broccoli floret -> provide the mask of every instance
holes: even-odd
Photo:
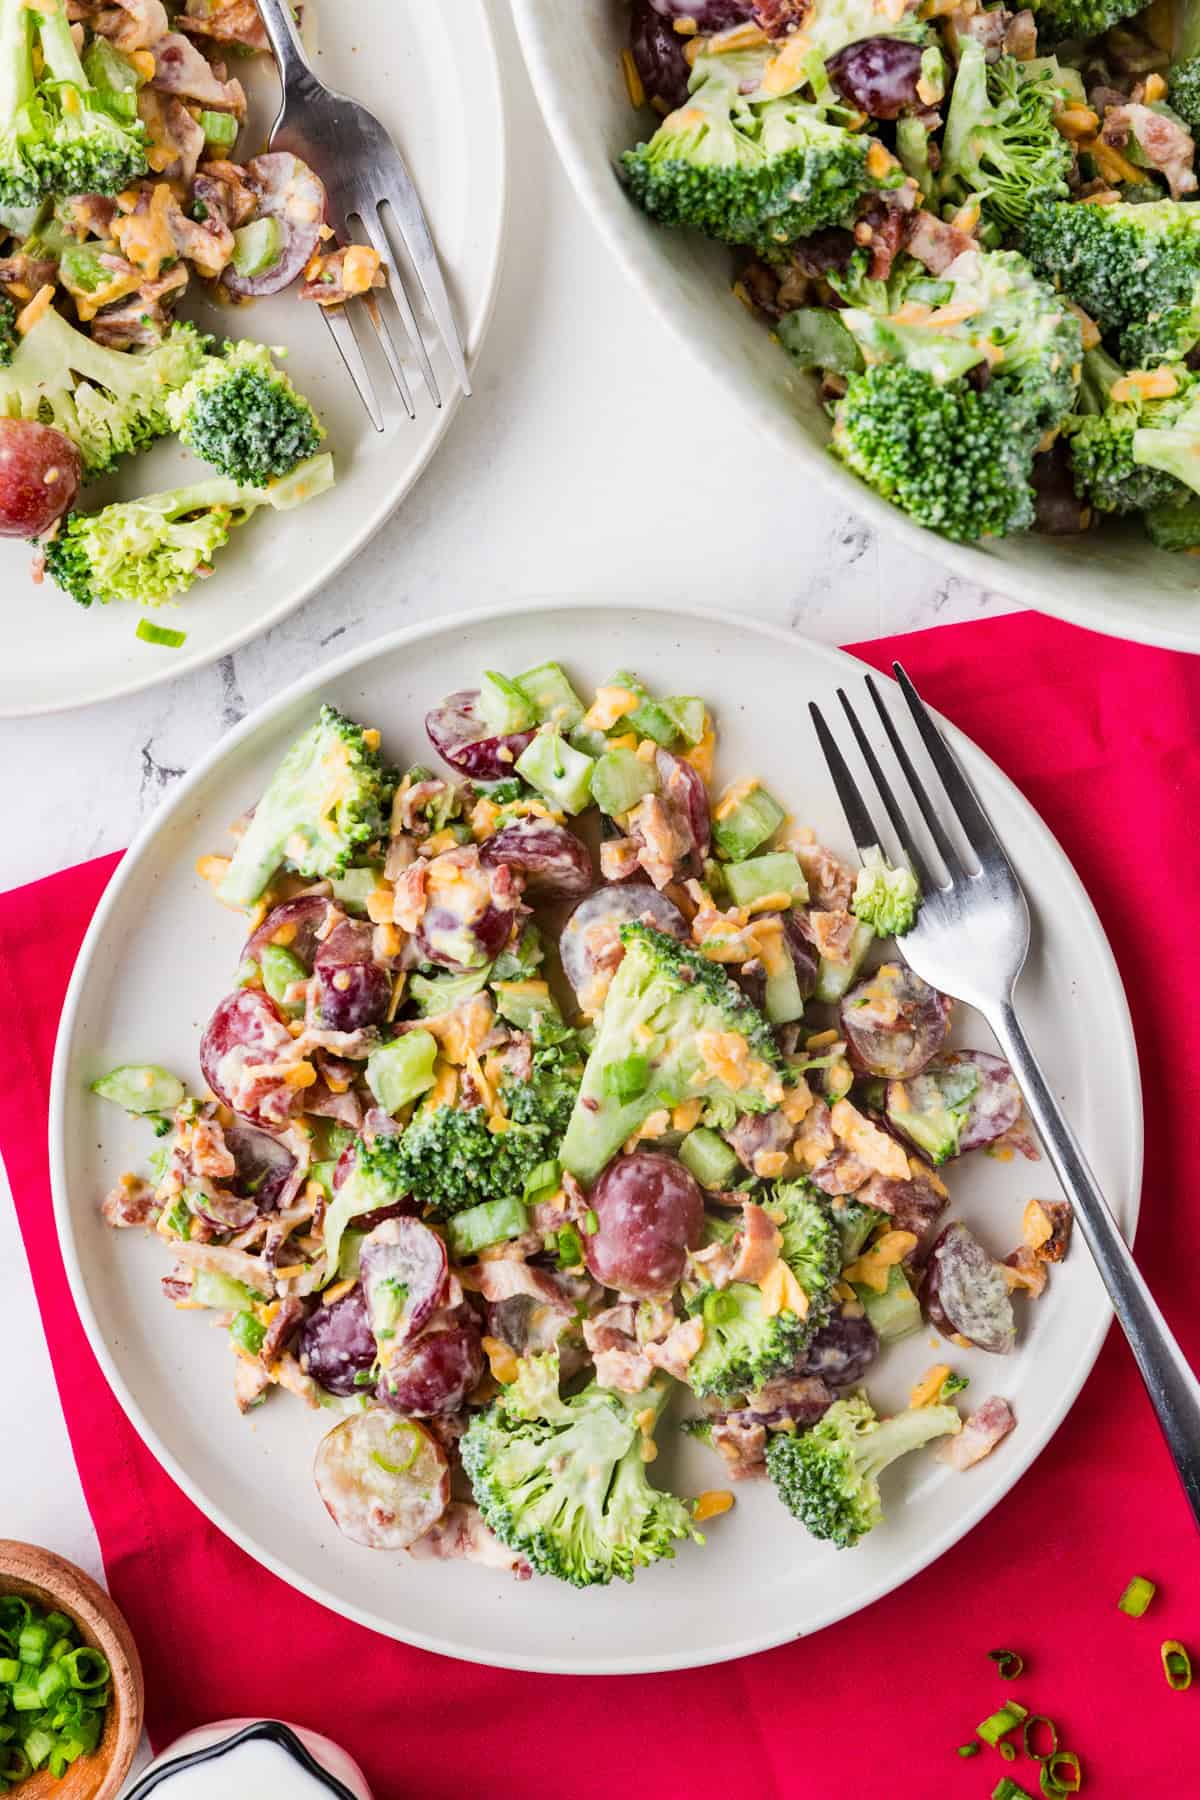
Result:
[[[311,880],[342,874],[356,849],[385,834],[392,784],[379,756],[377,737],[326,703],[314,724],[289,748],[258,803],[217,893],[225,904],[241,907],[254,905],[282,864]]]
[[[1173,64],[1168,72],[1168,99],[1171,106],[1192,133],[1200,132],[1200,54]]]
[[[1169,428],[1184,410],[1196,379],[1183,367],[1161,367],[1152,372],[1157,385],[1171,390],[1147,399],[1135,378],[1126,377],[1118,365],[1099,347],[1086,353],[1077,414],[1063,423],[1076,493],[1102,512],[1121,514],[1183,503],[1188,490],[1173,476],[1156,468],[1141,466],[1134,460],[1134,435],[1144,427]]]
[[[207,340],[189,324],[174,324],[162,345],[145,352],[116,351],[93,342],[50,306],[20,340],[7,366],[0,370],[0,416],[53,424],[79,447],[88,477],[108,472],[120,457],[139,451],[171,430],[165,402],[170,394],[185,384],[204,358]]]
[[[222,478],[126,502],[112,504],[93,514],[74,512],[61,521],[54,537],[44,545],[45,568],[59,587],[82,605],[123,601],[156,606],[186,591],[199,576],[209,573],[212,557],[227,541],[231,530],[262,506],[287,511],[332,483],[329,457],[304,466],[288,481],[269,488],[250,488]]]
[[[1024,230],[1023,250],[1036,270],[1057,283],[1096,321],[1110,348],[1125,367],[1147,367],[1162,361],[1182,360],[1200,337],[1200,208],[1166,199],[1147,204],[1084,205],[1060,202],[1035,205]]]
[[[841,1234],[828,1209],[799,1182],[778,1185],[765,1206],[777,1218],[782,1241],[779,1251],[808,1303],[769,1314],[759,1287],[737,1281],[720,1290],[706,1285],[688,1298],[688,1311],[704,1319],[704,1341],[688,1368],[687,1381],[697,1395],[731,1395],[757,1391],[766,1381],[794,1367],[804,1348],[829,1316],[832,1292],[841,1264]],[[734,1228],[713,1220],[709,1236],[727,1236]]]
[[[358,1159],[366,1170],[377,1172],[396,1195],[414,1194],[434,1218],[445,1219],[484,1201],[523,1196],[527,1178],[542,1164],[553,1160],[575,1103],[584,1064],[577,1034],[545,1018],[535,1026],[530,1075],[520,1083],[511,1077],[501,1082],[500,1095],[511,1124],[504,1132],[491,1131],[486,1108],[443,1106],[419,1110],[402,1134],[377,1138],[371,1147],[360,1149]]]
[[[584,1183],[592,1181],[625,1141],[656,1111],[694,1098],[731,1100],[739,1112],[767,1112],[783,1100],[785,1066],[768,1023],[718,964],[651,927],[629,923],[619,929],[625,953],[610,986],[576,1104],[559,1153],[562,1165]]]
[[[173,426],[189,449],[229,478],[256,486],[289,474],[298,464],[316,453],[325,434],[311,407],[275,363],[269,347],[246,341],[225,344],[223,357],[208,357],[185,387],[168,398],[167,410]]]
[[[1132,16],[1142,9],[1142,0],[1032,0],[1037,25],[1039,41],[1043,43],[1057,42],[1069,38],[1088,38],[1102,34],[1119,21]]]
[[[1142,518],[1147,537],[1155,547],[1174,552],[1188,551],[1200,548],[1200,500],[1190,499],[1183,506],[1162,506],[1146,512]]]
[[[984,215],[1006,231],[1021,225],[1036,199],[1066,198],[1074,151],[1055,125],[1055,102],[1063,95],[1046,70],[1029,79],[1022,64],[1007,54],[988,65],[981,42],[968,37],[962,44],[942,146],[939,184],[943,197],[960,204],[970,192],[981,197]]]
[[[767,1470],[781,1500],[815,1537],[831,1541],[839,1548],[852,1547],[884,1518],[877,1477],[897,1457],[937,1437],[961,1431],[961,1419],[953,1406],[937,1405],[907,1410],[881,1423],[864,1394],[837,1401],[811,1430],[800,1434],[779,1433],[771,1438],[766,1451]]]
[[[43,193],[70,195],[90,193],[116,195],[147,172],[144,125],[138,115],[133,94],[100,92],[91,85],[75,48],[64,0],[60,0],[54,13],[38,12],[37,27],[45,67],[34,104],[47,135],[35,137],[27,146],[29,158],[40,175]]]
[[[744,54],[697,57],[687,103],[665,119],[651,140],[622,156],[622,170],[631,195],[644,210],[663,224],[693,228],[709,236],[768,254],[822,227],[848,221],[860,196],[873,187],[896,185],[904,176],[898,165],[865,135],[851,133],[828,121],[820,110],[792,98],[770,99],[743,92],[748,58]],[[761,54],[749,58],[754,81],[764,65]]]
[[[1177,412],[1170,417],[1166,409],[1152,414],[1134,431],[1132,438],[1132,455],[1134,464],[1141,469],[1159,473],[1181,485],[1175,491],[1184,497],[1187,490],[1200,494],[1200,389],[1194,381]]]
[[[484,1520],[503,1544],[526,1557],[536,1570],[584,1588],[632,1578],[638,1569],[675,1554],[674,1545],[691,1534],[690,1514],[682,1501],[649,1485],[643,1451],[646,1427],[665,1405],[669,1385],[659,1377],[647,1391],[628,1397],[592,1385],[565,1400],[559,1396],[557,1352],[522,1360],[517,1378],[486,1411],[476,1414],[460,1444],[462,1461]]]
[[[918,883],[911,869],[892,867],[877,846],[863,852],[863,865],[858,874],[851,909],[856,916],[871,927],[877,937],[884,938],[900,935],[910,930],[915,921],[920,899]]]
[[[832,451],[880,494],[922,524],[959,543],[1026,529],[1033,523],[1035,508],[1030,480],[1037,437],[1031,433],[1024,413],[999,387],[977,392],[961,379],[941,386],[931,375],[905,365],[876,365],[852,380],[836,410]]]

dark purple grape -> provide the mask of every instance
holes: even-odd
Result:
[[[648,100],[658,99],[672,111],[686,100],[691,70],[684,53],[686,39],[674,30],[673,25],[647,0],[634,0],[630,29],[630,48]]]
[[[236,1191],[252,1196],[259,1211],[275,1210],[295,1171],[296,1160],[291,1151],[275,1137],[254,1127],[235,1123],[225,1128],[225,1142],[237,1165],[232,1184]]]
[[[426,732],[435,749],[449,765],[462,775],[479,781],[493,781],[512,776],[514,763],[536,734],[532,730],[501,736],[489,735],[477,710],[478,690],[465,690],[449,696],[440,707],[428,712],[425,720]]]
[[[351,1033],[379,1024],[385,1019],[392,995],[392,980],[387,971],[378,964],[367,962],[334,966],[324,965],[317,968],[316,1023],[326,1030]]]
[[[379,1382],[378,1397],[395,1411],[407,1416],[430,1417],[459,1411],[484,1374],[484,1360],[479,1331],[473,1322],[463,1322],[429,1330],[414,1342],[401,1357],[389,1362]]]
[[[290,153],[277,151],[257,156],[247,165],[248,183],[257,196],[256,218],[274,217],[282,230],[282,247],[270,266],[253,276],[240,276],[231,262],[222,271],[222,284],[239,298],[261,297],[282,291],[300,276],[319,243],[326,207],[326,190],[320,179],[306,163]],[[162,80],[173,58],[177,64],[182,53],[176,45],[159,46],[155,53]]]
[[[753,18],[756,0],[650,0],[654,10],[670,23],[678,19],[691,21],[700,33],[713,33],[721,31]]]
[[[809,999],[815,991],[819,969],[819,959],[814,946],[804,937],[796,912],[790,911],[785,914],[783,923],[785,944],[791,955],[801,996],[805,1000]]]
[[[857,1385],[864,1377],[867,1369],[879,1353],[880,1346],[877,1332],[868,1317],[846,1317],[836,1314],[812,1339],[795,1371],[799,1375],[818,1377],[833,1388]]]
[[[200,1064],[211,1093],[244,1118],[263,1127],[282,1126],[301,1103],[302,1093],[279,1078],[247,1075],[245,1067],[274,1061],[292,1046],[292,1037],[279,1011],[263,991],[245,987],[227,996],[218,1006],[204,1032],[200,1047]]]
[[[699,1246],[704,1224],[703,1203],[699,1187],[689,1172],[673,1158],[648,1151],[619,1156],[609,1163],[590,1192],[590,1205],[597,1215],[598,1229],[584,1240],[587,1267],[597,1281],[635,1297],[651,1297],[675,1288],[684,1273],[687,1250]]]
[[[315,968],[343,966],[370,961],[373,955],[373,927],[362,920],[343,919],[317,949],[313,959]]]
[[[45,532],[72,506],[82,478],[82,459],[74,443],[61,432],[44,424],[13,418],[0,419],[0,537],[34,538]]]
[[[506,826],[485,841],[480,850],[480,861],[485,868],[505,866],[515,869],[524,876],[526,893],[541,899],[576,898],[588,892],[595,880],[590,854],[583,842],[565,827],[538,820],[525,820]]]
[[[509,940],[520,899],[521,881],[512,869],[504,865],[485,867],[475,846],[464,846],[430,859],[426,877],[426,905],[415,940],[420,959],[460,972],[476,968],[495,959]]]
[[[193,1195],[195,1213],[220,1232],[240,1232],[255,1220],[258,1214],[258,1208],[253,1197],[238,1195],[230,1191],[215,1188],[210,1191]]]
[[[1007,1355],[1015,1346],[1016,1328],[1009,1286],[984,1248],[964,1224],[955,1220],[945,1228],[929,1254],[921,1289],[921,1299],[927,1319],[947,1338],[962,1337],[980,1350]]]
[[[376,1362],[377,1348],[361,1286],[356,1286],[352,1291],[331,1305],[318,1305],[305,1321],[299,1337],[298,1356],[302,1369],[329,1393],[345,1396],[363,1391],[364,1383],[355,1379],[371,1370]]]
[[[861,1073],[900,1081],[919,1073],[939,1051],[948,1031],[952,1002],[903,965],[889,962],[871,973],[849,991],[841,1003],[840,1017],[852,1064]]]
[[[858,1199],[890,1214],[894,1229],[912,1232],[920,1241],[937,1221],[948,1202],[947,1190],[924,1160],[910,1150],[908,1158],[911,1177],[907,1180],[875,1174],[858,1193]]]
[[[656,767],[664,800],[687,825],[692,839],[697,874],[701,861],[708,855],[711,845],[711,826],[708,793],[703,777],[689,764],[661,748],[656,753]]]
[[[242,951],[243,960],[259,961],[267,945],[277,944],[286,949],[310,970],[321,946],[317,934],[327,917],[330,901],[320,895],[308,895],[284,902],[272,909],[248,939]]]
[[[921,105],[917,90],[923,52],[921,45],[894,37],[876,36],[848,44],[828,59],[826,67],[833,84],[850,104],[870,117],[882,120],[894,120],[905,110]]]
[[[647,884],[611,885],[601,888],[579,903],[569,917],[560,936],[559,952],[563,970],[581,1007],[587,1012],[597,1012],[607,981],[624,955],[618,932],[621,925],[643,919],[659,930],[682,941],[687,938],[687,926],[678,908],[663,894]]]
[[[973,1064],[979,1075],[979,1086],[972,1096],[959,1146],[960,1153],[983,1147],[994,1142],[1017,1123],[1021,1116],[1023,1105],[1022,1095],[1008,1064],[999,1056],[977,1051],[945,1052],[938,1060],[938,1066],[953,1067],[966,1063]]]
[[[359,1268],[363,1293],[385,1367],[394,1354],[419,1334],[445,1300],[449,1262],[444,1239],[413,1217],[388,1219],[370,1232],[361,1245]]]

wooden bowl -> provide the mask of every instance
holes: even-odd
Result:
[[[28,1544],[0,1539],[0,1593],[12,1593],[68,1615],[77,1625],[83,1642],[103,1652],[112,1670],[112,1700],[106,1718],[103,1736],[95,1751],[76,1760],[59,1780],[43,1768],[13,1790],[15,1800],[115,1800],[128,1774],[141,1738],[144,1706],[144,1681],[139,1655],[129,1627],[112,1600],[82,1569],[51,1552]]]

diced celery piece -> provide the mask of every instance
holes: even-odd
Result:
[[[645,761],[629,748],[608,749],[596,762],[592,778],[592,797],[602,812],[611,817],[626,813],[644,797],[658,791],[659,781],[654,763]]]
[[[231,149],[237,140],[239,129],[238,119],[231,113],[202,108],[198,121],[205,134],[206,143],[225,149]]]
[[[252,1291],[247,1285],[215,1271],[196,1268],[193,1275],[190,1298],[196,1305],[224,1311],[237,1312],[252,1307],[256,1301],[264,1298],[263,1294]]]
[[[834,310],[820,307],[804,307],[786,314],[776,324],[776,332],[781,344],[798,367],[805,370],[819,369],[844,376],[856,375],[863,367],[862,353],[856,341]]]
[[[540,715],[537,708],[513,681],[496,671],[486,671],[480,682],[478,709],[483,722],[494,735],[503,736],[529,729],[539,722]]]
[[[549,1016],[559,1018],[559,1010],[546,982],[539,980],[518,980],[495,983],[492,989],[498,1013],[520,1030],[530,1030],[539,1017]]]
[[[787,817],[784,810],[765,789],[755,784],[723,817],[714,815],[712,827],[714,842],[723,855],[732,862],[743,862],[771,837]]]
[[[678,1150],[679,1159],[702,1187],[714,1191],[726,1190],[740,1168],[739,1160],[730,1146],[716,1131],[706,1127],[697,1127],[684,1138]]]
[[[609,747],[608,740],[604,732],[580,724],[572,729],[569,734],[569,740],[574,748],[594,758],[598,758],[605,754]]]
[[[558,725],[564,733],[569,733],[584,717],[585,707],[560,665],[555,662],[548,662],[530,669],[514,678],[514,684],[535,708],[539,719]]]
[[[231,261],[237,274],[245,278],[257,276],[273,266],[279,260],[283,245],[283,232],[279,219],[272,215],[256,219],[234,231],[234,247]]]
[[[105,95],[134,92],[142,85],[144,80],[130,60],[123,55],[104,37],[96,34],[81,59],[91,85]]]
[[[234,1345],[251,1357],[257,1357],[261,1349],[266,1333],[266,1326],[250,1311],[239,1311],[230,1323],[229,1334]]]
[[[294,984],[308,981],[309,972],[304,965],[287,947],[269,943],[262,952],[260,965],[263,986],[269,997],[286,1011],[298,1016],[304,1012],[306,1003],[304,995],[292,1000],[284,998]]]
[[[430,977],[414,972],[409,983],[408,996],[415,1002],[422,1017],[432,1017],[450,1010],[481,991],[485,985],[492,970],[491,964],[461,975]]]
[[[805,1005],[793,959],[785,944],[777,967],[768,971],[765,982],[763,1008],[769,1023],[779,1025],[795,1022],[803,1017]]]
[[[159,1065],[121,1065],[91,1084],[91,1092],[135,1114],[172,1112],[183,1100],[185,1091],[183,1081]]]
[[[619,733],[635,731],[640,738],[648,738],[667,749],[677,742],[682,734],[679,725],[663,704],[654,699],[637,676],[626,671],[620,671],[604,686],[622,688],[636,695],[639,701],[637,708],[622,718],[614,729]]]
[[[333,1190],[333,1177],[336,1166],[336,1159],[327,1159],[311,1163],[308,1172],[308,1179],[316,1182],[320,1186],[327,1198],[332,1198]]]
[[[434,1065],[437,1055],[437,1040],[431,1033],[417,1028],[372,1051],[367,1060],[366,1076],[368,1085],[380,1106],[392,1114],[435,1084]]]
[[[903,1269],[897,1264],[888,1269],[888,1288],[881,1294],[862,1284],[851,1284],[882,1344],[894,1342],[919,1330],[923,1324],[920,1305]]]
[[[331,879],[333,897],[342,908],[358,913],[365,913],[367,900],[383,879],[383,867],[377,863],[363,867],[352,868]]]
[[[703,739],[707,716],[705,704],[700,698],[689,696],[665,697],[659,704],[662,710],[674,723],[680,736],[692,747]]]
[[[778,851],[730,864],[725,871],[726,888],[736,905],[747,906],[770,895],[785,894],[793,903],[804,903],[810,898],[807,883],[796,856],[790,851]]]
[[[853,983],[874,940],[874,934],[871,928],[859,922],[855,926],[848,948],[848,960],[843,963],[821,958],[813,997],[821,1003],[832,1003],[841,999]]]
[[[590,804],[592,775],[595,765],[591,758],[572,748],[556,725],[542,727],[515,763],[516,771],[557,808],[569,814],[581,813]]]
[[[529,1228],[529,1213],[523,1202],[511,1196],[476,1205],[458,1214],[448,1221],[446,1228],[447,1239],[452,1255],[459,1260],[472,1256],[490,1245],[520,1237]]]

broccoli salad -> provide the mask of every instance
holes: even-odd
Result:
[[[830,451],[871,488],[921,524],[961,543],[1028,530],[1074,535],[1121,516],[1138,521],[1153,545],[1170,550],[1200,549],[1200,387],[1200,229],[1194,135],[1200,124],[1200,10],[1179,0],[1035,0],[1032,10],[960,0],[633,0],[625,73],[632,101],[660,115],[618,167],[631,199],[662,225],[692,229],[736,248],[733,292],[767,324],[793,363],[818,377],[831,422]]]
[[[658,694],[623,670],[584,700],[558,663],[514,674],[489,671],[426,715],[427,737],[443,768],[389,766],[379,734],[326,705],[282,759],[227,855],[204,855],[196,872],[247,924],[240,961],[199,1042],[200,1088],[155,1064],[119,1066],[93,1083],[95,1093],[153,1126],[149,1179],[127,1172],[102,1203],[109,1225],[153,1230],[172,1259],[161,1286],[176,1308],[204,1311],[229,1337],[237,1407],[248,1413],[279,1387],[338,1416],[316,1454],[315,1485],[338,1527],[357,1544],[555,1576],[581,1587],[631,1577],[734,1504],[728,1484],[757,1477],[816,1538],[850,1547],[881,1521],[880,1472],[899,1455],[938,1439],[937,1456],[961,1470],[987,1455],[1015,1424],[1008,1401],[992,1394],[962,1415],[952,1398],[968,1384],[946,1361],[932,1365],[899,1415],[881,1420],[861,1384],[887,1346],[930,1324],[951,1344],[1004,1356],[1017,1341],[1014,1294],[1040,1295],[1071,1234],[1066,1202],[1029,1200],[1018,1246],[1000,1260],[948,1209],[950,1165],[972,1151],[1036,1159],[1016,1082],[999,1056],[949,1045],[952,1003],[908,970],[890,936],[912,929],[921,901],[912,873],[871,852],[857,872],[788,818],[780,800],[752,776],[710,795],[717,725],[701,697]],[[712,1486],[684,1498],[652,1480],[659,1442],[681,1430],[710,1448]]]
[[[175,316],[178,304],[195,281],[226,307],[300,285],[300,298],[332,307],[385,282],[380,257],[365,246],[339,246],[325,222],[326,194],[319,176],[290,151],[238,157],[248,109],[245,89],[235,73],[269,49],[254,0],[118,0],[0,0],[0,535],[35,540],[34,579],[47,576],[82,606],[124,600],[149,608],[177,597],[211,571],[232,530],[260,511],[285,511],[324,492],[334,479],[323,426],[277,360],[285,353],[242,338],[220,344]],[[84,484],[111,474],[156,441],[172,435],[209,468],[202,480],[100,507],[79,498]],[[142,617],[136,634],[159,644],[181,644],[185,635]]]

